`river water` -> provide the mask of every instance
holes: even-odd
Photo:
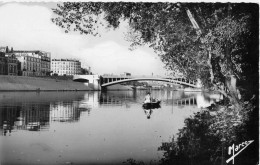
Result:
[[[96,92],[0,92],[0,111],[1,115],[0,158],[2,164],[121,164],[131,158],[138,161],[155,164],[163,157],[163,152],[160,148],[164,142],[169,142],[178,132],[184,125],[184,119],[188,117],[213,103],[222,99],[220,94],[215,94],[196,92],[187,93],[182,91],[156,90],[151,92],[153,97],[161,99],[161,107],[154,109],[143,109],[142,106],[146,92],[144,91],[118,91]]]

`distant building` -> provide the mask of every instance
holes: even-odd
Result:
[[[5,53],[4,52],[0,52],[0,75],[4,75],[6,72],[5,68],[6,70],[6,60]]]
[[[18,68],[19,62],[15,55],[16,54],[10,53],[6,53],[5,56],[6,63],[5,67],[6,67],[5,71],[5,75],[18,75]]]
[[[131,73],[125,72],[124,71],[124,75],[127,76],[131,76]]]
[[[91,69],[91,67],[87,68],[81,68],[81,74],[86,75],[91,75],[92,74]]]
[[[9,51],[8,46],[4,47],[0,46],[0,75],[12,75],[33,76],[43,76],[50,75],[51,71],[50,69],[51,67],[50,60],[51,62],[51,54],[48,52],[40,51],[38,50],[34,51],[30,51],[18,50],[14,51],[12,47]]]
[[[7,47],[1,46],[0,47],[0,52],[5,53],[7,52]]]
[[[18,75],[18,72],[19,62],[16,57],[15,54],[11,53],[8,53],[5,51],[9,49],[6,48],[5,50],[5,47],[0,47],[0,75]]]
[[[20,51],[14,51],[14,53],[21,64],[20,68],[23,76],[43,76],[50,75],[51,70],[50,67],[51,54],[49,52],[39,51],[22,51],[18,50]]]
[[[123,72],[123,73],[118,76],[131,76],[131,73],[125,72]],[[104,75],[108,75],[110,74],[106,74]],[[112,73],[111,75],[113,75]]]
[[[12,47],[10,52],[8,47],[2,47],[1,45],[0,50],[0,75],[18,75],[18,68],[19,62],[16,57],[12,52],[13,52],[13,48]]]
[[[41,74],[44,75],[50,75],[51,71],[51,54],[49,52],[45,52],[41,51],[39,52],[41,56]]]
[[[81,74],[81,62],[79,60],[69,59],[52,59],[51,64],[51,68],[52,74],[63,75],[77,75]]]

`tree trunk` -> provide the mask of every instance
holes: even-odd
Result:
[[[226,93],[229,98],[232,105],[234,105],[237,110],[239,110],[238,113],[242,108],[240,102],[239,103],[240,97],[240,93],[237,87],[236,82],[237,84],[237,78],[233,75],[232,68],[231,56],[230,53],[231,53],[229,49],[229,41],[227,41],[226,57],[228,61],[227,64],[227,69],[231,72],[227,72],[229,73],[229,76],[226,76],[226,84],[225,84],[228,89],[228,90]],[[198,37],[202,34],[202,32],[199,26],[191,13],[189,9],[186,10],[186,11],[189,18],[192,24],[194,29],[196,30]],[[210,48],[208,50],[208,59],[207,63],[210,69],[210,75],[211,83],[213,84],[214,77],[212,65],[211,60],[212,56]]]
[[[226,86],[228,89],[228,94],[231,104],[235,106],[236,110],[239,110],[239,112],[242,108],[240,102],[240,93],[238,89],[237,88],[237,78],[233,75],[229,75],[231,76],[226,77]]]
[[[187,9],[186,12],[188,16],[190,21],[192,24],[194,29],[195,29],[198,36],[199,38],[200,36],[202,33],[202,32],[198,24],[191,13],[189,9]],[[210,77],[211,83],[213,83],[214,77],[212,66],[211,61],[212,56],[211,52],[211,48],[208,48],[208,58],[207,63],[209,67],[210,73]],[[201,42],[203,42],[202,39]]]
[[[209,47],[208,54],[208,58],[207,63],[209,67],[210,75],[210,79],[212,84],[213,84],[214,76],[213,70],[211,62],[212,56],[210,48]]]

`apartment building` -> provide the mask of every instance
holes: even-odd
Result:
[[[5,53],[1,52],[0,53],[0,75],[4,75],[6,71],[5,69],[6,67],[6,62]]]
[[[41,51],[23,51],[17,50],[19,51],[14,51],[14,53],[21,64],[21,69],[23,77],[24,76],[43,76],[50,75],[50,70],[51,72],[50,66],[51,54],[47,52]]]
[[[77,75],[81,74],[81,62],[79,60],[71,59],[52,59],[51,64],[51,68],[52,74],[63,75]]]
[[[10,52],[9,53],[8,47],[0,47],[0,75],[18,75],[19,65],[20,64],[15,55],[14,53],[13,55],[12,51]]]
[[[5,68],[5,75],[18,75],[19,65],[20,64],[18,60],[15,55],[16,54],[10,53],[6,53],[5,56],[6,63]]]
[[[39,53],[41,56],[41,75],[50,75],[51,71],[51,54],[48,52],[39,51]]]

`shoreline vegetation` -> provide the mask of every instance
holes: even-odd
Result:
[[[158,148],[164,152],[164,156],[161,160],[159,164],[221,164],[232,156],[227,152],[229,146],[236,145],[244,141],[250,140],[254,140],[254,144],[250,146],[250,148],[236,159],[237,165],[248,164],[255,164],[258,160],[259,155],[258,154],[259,139],[258,128],[258,107],[254,106],[257,101],[255,96],[248,101],[241,103],[243,108],[242,111],[234,110],[234,105],[230,104],[227,98],[218,102],[217,102],[206,108],[201,109],[201,111],[196,113],[190,117],[185,119],[185,126],[178,131],[180,132],[168,142]]]

